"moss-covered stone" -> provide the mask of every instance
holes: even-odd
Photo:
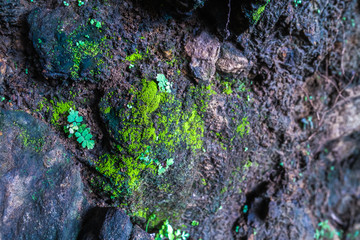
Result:
[[[31,12],[28,17],[28,22],[30,26],[30,38],[32,41],[35,49],[39,55],[41,64],[43,69],[42,73],[48,78],[70,78],[74,80],[85,80],[89,79],[96,80],[102,77],[104,73],[102,70],[104,66],[104,57],[109,55],[108,50],[107,38],[104,34],[104,31],[94,25],[92,25],[90,19],[82,18],[70,9],[59,8],[54,10],[36,9]]]
[[[197,160],[197,152],[203,147],[204,123],[202,117],[198,114],[200,107],[192,101],[182,102],[172,94],[159,92],[157,85],[154,81],[142,80],[137,90],[134,86],[128,93],[119,94],[115,91],[107,93],[100,103],[103,121],[104,119],[117,151],[113,154],[106,154],[100,158],[96,164],[99,172],[108,178],[116,190],[112,192],[112,198],[126,198],[130,204],[129,208],[133,215],[147,208],[149,212],[166,210],[159,222],[174,213],[169,206],[190,197],[192,181],[191,175]],[[179,212],[183,206],[181,204],[173,210]],[[173,159],[174,163],[168,167],[169,159]],[[159,168],[167,170],[163,174],[159,172]]]

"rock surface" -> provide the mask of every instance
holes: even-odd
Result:
[[[94,80],[96,76],[104,74],[101,70],[104,62],[102,59],[106,52],[106,40],[101,30],[101,19],[91,19],[85,18],[70,9],[64,8],[58,8],[54,10],[37,8],[30,13],[27,19],[30,26],[30,31],[29,36],[35,49],[39,55],[42,68],[42,74],[47,78],[70,78],[74,80]]]
[[[251,69],[251,64],[241,52],[241,51],[237,49],[233,44],[227,43],[222,46],[221,49],[219,58],[216,64],[219,70],[225,73],[229,73],[238,75],[239,74],[243,72],[243,76],[247,76],[246,72],[247,72]]]
[[[133,226],[128,216],[122,210],[113,208],[101,208],[97,207],[90,210],[89,211],[86,216],[86,219],[83,225],[82,230],[79,235],[78,240],[94,240],[98,239],[103,240],[151,240],[150,235],[144,231],[139,227],[137,225]]]
[[[190,67],[195,78],[199,79],[206,82],[210,81],[213,77],[215,73],[216,67],[215,65],[219,57],[220,49],[220,43],[218,39],[203,31],[200,35],[191,40],[186,44],[185,49],[186,53],[191,57]]]
[[[1,110],[0,117],[0,239],[76,239],[80,228],[81,215],[87,204],[83,194],[83,184],[81,179],[79,167],[75,165],[69,155],[56,137],[45,124],[22,112],[7,111]]]

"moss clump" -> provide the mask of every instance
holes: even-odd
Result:
[[[250,130],[250,124],[248,120],[247,121],[247,117],[243,117],[242,119],[242,123],[236,128],[236,132],[242,137],[244,136],[244,134],[248,135]]]
[[[125,57],[126,61],[128,61],[132,64],[136,63],[135,62],[143,59],[143,57],[141,53],[140,54],[137,48],[136,51],[136,52],[128,56]]]
[[[35,136],[34,136],[25,129],[22,129],[20,126],[21,131],[19,135],[19,136],[24,147],[29,148],[38,153],[42,152],[42,150],[45,144],[45,140],[43,137],[39,138]]]
[[[157,84],[153,81],[147,82],[145,79],[143,82],[143,87],[142,92],[137,96],[140,100],[138,103],[138,108],[141,113],[144,123],[148,123],[148,118],[152,112],[153,113],[156,109],[158,109],[162,95],[158,93]]]
[[[60,121],[60,116],[61,114],[65,114],[67,112],[72,108],[73,109],[75,109],[75,106],[73,102],[71,101],[65,102],[61,101],[54,103],[54,101],[51,101],[53,108],[52,116],[51,121],[52,124],[57,125],[58,125],[59,119]]]
[[[177,159],[173,157],[178,151],[190,150],[193,154],[202,147],[203,143],[202,138],[204,134],[204,123],[201,116],[198,113],[198,106],[195,104],[186,106],[176,99],[174,95],[170,93],[159,93],[156,83],[153,81],[142,80],[141,90],[136,91],[131,89],[130,93],[132,102],[121,102],[117,108],[113,108],[109,111],[107,110],[110,105],[110,101],[124,98],[112,93],[103,98],[100,108],[102,111],[103,117],[108,124],[110,132],[116,141],[118,154],[119,155],[102,157],[97,163],[97,170],[105,176],[109,178],[115,188],[119,189],[118,193],[132,193],[137,190],[143,181],[160,178],[164,180],[164,176],[158,173],[159,164],[165,167],[169,158],[174,158],[175,166],[177,161],[183,161],[183,159]],[[135,107],[130,108],[126,107],[129,104]],[[156,186],[164,186],[167,184],[158,185]]]
[[[88,24],[86,25],[82,25],[73,31],[67,36],[63,31],[59,30],[58,33],[64,40],[65,49],[70,58],[71,62],[68,67],[70,67],[70,72],[72,79],[77,80],[83,75],[85,76],[88,72],[92,76],[100,73],[100,69],[103,67],[104,61],[102,57],[107,54],[108,56],[108,47],[106,43],[107,38],[106,36],[102,36],[101,31]]]
[[[93,75],[100,73],[98,68],[105,62],[101,58],[103,51],[100,43],[93,40],[81,40],[74,42],[70,37],[68,40],[69,51],[70,50],[73,63],[70,69],[71,73],[71,77],[74,79],[78,79],[81,71],[81,67],[83,67],[88,64],[95,64],[94,68],[90,70],[90,74]],[[102,42],[107,39],[105,37],[99,41]]]

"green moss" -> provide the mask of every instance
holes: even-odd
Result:
[[[19,127],[21,131],[19,135],[20,140],[24,147],[29,148],[38,153],[42,152],[42,150],[45,144],[45,140],[44,137],[38,137],[34,135],[26,129],[20,126],[16,123],[14,123],[14,125]]]
[[[138,107],[145,122],[147,122],[148,116],[152,113],[157,109],[158,109],[161,98],[161,94],[157,94],[158,90],[157,88],[157,84],[153,81],[148,82],[145,80],[143,80],[143,88],[141,92],[138,96],[138,98],[142,101],[139,101],[138,106]]]
[[[125,59],[131,63],[132,64],[136,63],[135,62],[143,59],[143,57],[141,53],[140,54],[137,48],[136,51],[136,52],[128,56],[127,55]]]
[[[61,101],[56,103],[55,105],[53,101],[52,100],[53,109],[51,123],[55,125],[56,125],[60,124],[58,123],[60,119],[60,114],[64,114],[70,110],[70,108],[75,109],[75,106],[73,102],[72,101],[64,102]]]
[[[270,2],[272,0],[267,0],[267,2],[263,5],[261,6],[253,13],[252,18],[254,24],[256,24],[262,15],[266,7]]]
[[[107,107],[104,111],[105,115],[106,114],[110,113],[111,109],[111,107]]]
[[[103,49],[103,45],[101,43],[105,41],[107,37],[103,37],[99,42],[97,41],[85,39],[83,40],[75,41],[69,37],[68,42],[68,46],[71,53],[73,64],[70,70],[71,70],[71,74],[72,78],[77,79],[79,78],[80,67],[83,62],[89,59],[93,59],[93,62],[99,67],[105,62],[99,57],[104,53]],[[89,71],[93,75],[94,75],[100,72],[99,71],[93,69]]]
[[[234,92],[233,91],[231,88],[231,84],[227,82],[224,82],[224,88],[223,93],[228,94],[226,95],[230,95]]]
[[[65,32],[61,23],[58,26],[57,35],[59,40],[54,48],[58,53],[55,60],[55,65],[58,65],[62,71],[70,73],[72,79],[77,80],[89,74],[92,76],[99,74],[101,69],[104,65],[103,56],[109,56],[109,50],[107,42],[107,37],[95,26],[90,25],[90,20],[87,24],[79,25],[76,29],[69,33]],[[49,66],[50,70],[51,66]]]
[[[204,122],[198,112],[199,107],[195,104],[190,107],[184,108],[183,104],[170,93],[160,93],[155,82],[142,80],[142,88],[138,91],[131,90],[132,98],[133,103],[127,103],[134,106],[131,108],[125,107],[126,103],[120,104],[119,108],[112,111],[107,111],[110,98],[117,97],[113,92],[104,97],[100,108],[104,114],[105,118],[109,120],[110,129],[117,143],[118,155],[114,156],[107,155],[100,158],[97,164],[97,170],[105,176],[109,178],[113,184],[122,194],[133,193],[140,187],[145,176],[159,177],[157,173],[159,164],[163,163],[166,164],[169,158],[173,158],[173,154],[180,149],[185,147],[194,153],[202,148],[204,131]],[[167,186],[164,182],[159,189],[164,192],[170,192],[169,188],[163,188]]]
[[[247,121],[247,117],[243,117],[245,118],[242,118],[242,123],[237,127],[236,131],[242,138],[244,135],[244,134],[248,135],[250,130],[250,124],[248,120]]]

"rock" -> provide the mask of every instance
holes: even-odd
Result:
[[[1,110],[0,115],[0,228],[0,239],[76,239],[79,231],[82,209],[87,206],[83,193],[83,185],[80,174],[80,169],[71,160],[69,155],[56,137],[45,124],[22,112],[14,112]]]
[[[106,214],[104,222],[100,232],[100,239],[107,240],[125,240],[129,239],[131,234],[132,228],[132,224],[130,221],[129,217],[122,211],[121,210],[109,209]]]
[[[5,28],[6,28],[10,25],[11,26],[21,26],[21,24],[20,20],[27,11],[28,11],[26,5],[20,2],[22,1],[18,0],[10,1],[4,0],[0,0],[0,25]]]
[[[189,15],[195,10],[203,6],[207,0],[164,0],[166,1],[161,1],[162,5],[165,2],[167,5],[171,7],[172,11],[173,12],[178,15],[183,16]]]
[[[248,74],[245,73],[247,73],[251,66],[248,60],[247,59],[236,47],[229,43],[226,43],[221,47],[220,56],[216,64],[218,70],[224,72],[224,73],[239,74],[243,72],[244,72],[244,76]]]
[[[133,227],[128,216],[122,210],[113,208],[104,208],[96,207],[89,210],[86,216],[86,221],[85,221],[81,232],[79,235],[78,240],[96,240],[94,239],[107,240],[151,240],[150,235],[144,231],[138,226]]]
[[[152,239],[148,233],[147,233],[143,230],[137,225],[136,225],[133,227],[131,240],[152,240]]]
[[[103,57],[106,52],[106,39],[101,29],[101,19],[88,19],[77,14],[69,8],[58,8],[54,10],[44,9],[36,9],[31,12],[27,19],[30,26],[30,30],[29,37],[32,42],[34,47],[40,58],[40,62],[42,66],[42,73],[44,77],[56,79],[61,78],[70,78],[73,80],[97,80],[103,76],[102,67],[104,62]]]
[[[98,171],[110,179],[113,186],[113,198],[126,198],[128,204],[127,209],[133,214],[142,218],[146,212],[150,214],[156,211],[158,223],[172,217],[176,221],[173,214],[182,214],[187,200],[191,198],[193,178],[198,159],[198,154],[203,145],[204,123],[191,92],[185,99],[178,99],[175,94],[159,92],[155,81],[138,80],[138,85],[131,86],[132,90],[120,93],[116,90],[111,90],[105,94],[100,103],[101,116],[109,133],[114,150],[112,154],[106,154],[100,157],[96,164]]]
[[[219,57],[220,49],[220,43],[218,39],[212,36],[205,32],[203,32],[198,36],[191,40],[186,44],[185,49],[186,53],[191,57],[190,67],[193,73],[194,77],[201,80],[206,82],[210,81],[213,77],[215,73],[216,69],[215,65]]]
[[[208,116],[207,120],[209,123],[209,129],[216,132],[220,132],[224,128],[228,127],[228,121],[226,117],[225,115],[224,117],[225,111],[224,106],[226,102],[226,100],[220,95],[216,95],[209,103],[209,109],[208,107],[209,117]]]
[[[324,216],[329,216],[329,224],[334,223],[333,225],[336,231],[340,230],[342,226],[346,226],[350,235],[357,236],[356,232],[359,230],[360,216],[360,199],[358,193],[360,190],[360,153],[359,149],[360,141],[360,131],[353,129],[351,132],[336,139],[329,139],[316,157],[314,162],[312,163],[307,185],[310,186],[311,195],[309,203],[314,216],[323,221]],[[342,117],[343,112],[338,112]],[[326,196],[318,193],[326,193]]]
[[[342,136],[347,135],[355,131],[360,131],[360,96],[355,96],[348,100],[344,101],[340,104],[331,112],[327,115],[325,120],[327,128],[326,138],[329,140],[338,138]]]
[[[3,83],[3,81],[5,77],[5,75],[7,71],[7,63],[6,59],[0,57],[0,85],[4,84]]]

